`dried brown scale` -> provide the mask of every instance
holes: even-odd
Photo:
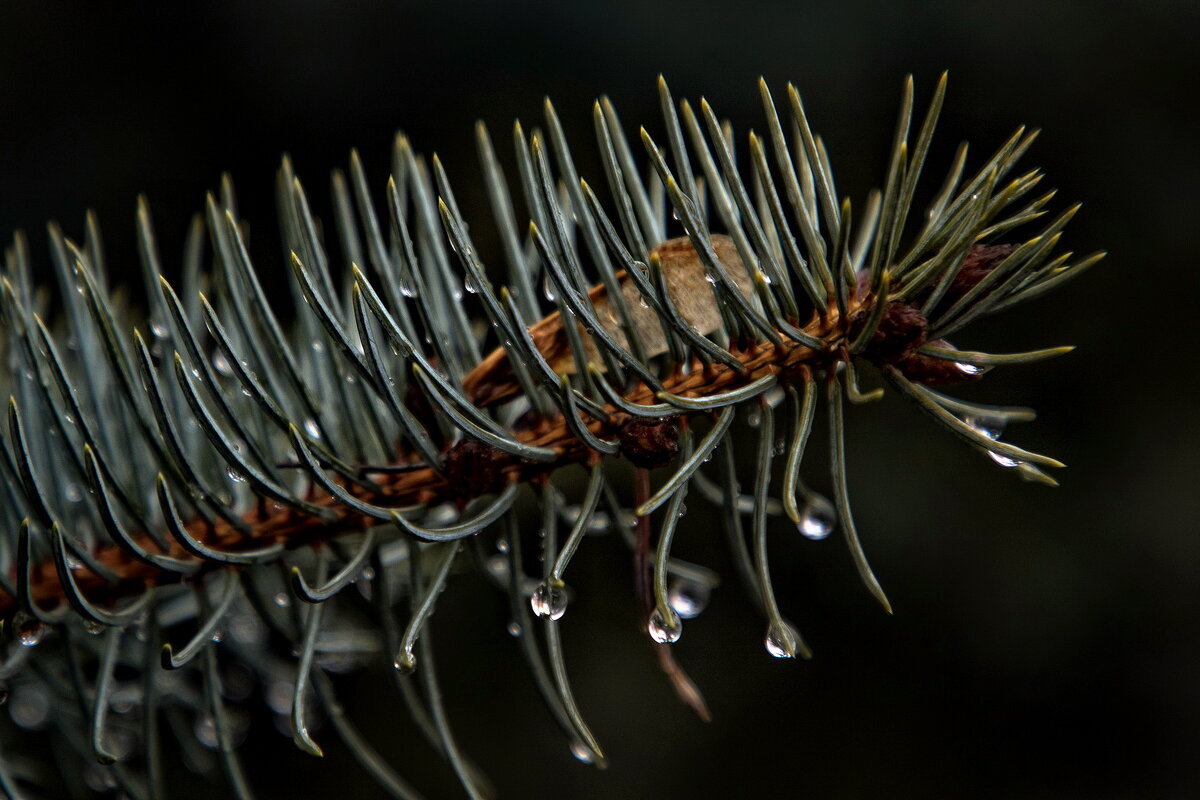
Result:
[[[803,330],[826,344],[819,352],[782,334],[781,345],[761,344],[732,352],[743,367],[741,371],[720,363],[705,364],[695,358],[687,371],[677,369],[661,383],[668,393],[685,397],[702,397],[734,390],[772,373],[783,381],[811,380],[813,369],[830,369],[837,360],[844,360],[855,323],[869,314],[872,297],[850,298],[844,322],[832,306],[823,319],[815,314]],[[280,541],[290,550],[370,527],[378,521],[348,509],[326,492],[313,490],[307,499],[314,504],[340,512],[339,518],[326,522],[271,503],[276,510],[265,517],[255,509],[242,517],[255,533],[250,538],[223,521],[212,525],[200,519],[187,524],[189,534],[213,549],[233,551],[262,547]],[[552,463],[534,463],[478,444],[459,447],[469,458],[488,463],[487,485],[495,490],[511,482],[537,482],[562,466],[593,462],[597,454],[577,438],[563,419],[553,418],[511,433],[524,444],[556,449],[560,456]],[[101,607],[137,594],[143,587],[180,582],[180,576],[137,561],[111,543],[91,554],[100,564],[118,576],[117,584],[110,584],[84,568],[74,574],[84,596]],[[950,361],[929,358],[914,352],[914,321],[900,303],[885,314],[893,333],[882,332],[872,339],[872,347],[885,352],[908,353],[897,361],[885,361],[883,356],[863,355],[878,364],[893,363],[912,380],[934,384],[970,379]],[[377,477],[380,492],[374,495],[355,485],[346,488],[357,497],[392,508],[462,499],[479,495],[454,486],[452,480],[427,467]],[[54,563],[41,563],[32,567],[31,592],[38,606],[52,610],[51,603],[66,603]],[[606,437],[618,435],[630,416],[612,406],[605,406],[611,419],[607,424],[585,415],[581,420],[594,434]],[[649,404],[661,402],[652,389],[641,383],[626,396],[628,403]],[[18,607],[16,599],[0,591],[0,619],[10,619]],[[173,540],[166,555],[185,560],[196,560]],[[139,540],[151,553],[159,550],[145,534]],[[903,345],[892,344],[889,335],[903,339]],[[212,570],[223,565],[205,564]],[[491,458],[480,458],[485,449]],[[999,261],[990,258],[991,269]]]

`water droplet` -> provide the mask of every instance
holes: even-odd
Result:
[[[1005,429],[1006,421],[1002,416],[968,416],[963,420],[966,425],[994,441],[999,439]],[[988,450],[988,456],[999,465],[1006,468],[1018,467],[1022,462],[1005,455]]]
[[[557,299],[554,291],[553,284],[548,273],[543,280],[543,293],[547,301],[553,303]]]
[[[246,481],[245,477],[231,466],[227,471],[227,475],[230,480],[236,483],[241,483]]]
[[[711,273],[706,273],[706,281],[711,285],[716,285],[716,276]]]
[[[661,613],[657,607],[651,614],[648,621],[647,628],[651,638],[656,642],[669,644],[678,641],[682,634],[682,625],[678,616],[672,611],[672,619],[668,620]]]
[[[356,578],[354,579],[356,582],[360,580],[366,582],[374,581],[375,575],[375,570],[371,567],[364,567]]]
[[[679,507],[678,513],[678,517],[682,518],[687,512],[687,508],[686,503],[681,503]]]
[[[411,282],[406,279],[402,278],[399,283],[399,290],[403,297],[411,299],[416,297],[417,293],[411,283]]]
[[[786,623],[774,623],[769,626],[764,642],[766,648],[769,654],[777,658],[795,658],[796,653],[799,646],[799,638],[792,626]]]
[[[428,510],[422,524],[428,527],[436,528],[450,525],[457,521],[459,514],[458,508],[452,503],[445,503]]]
[[[91,620],[84,620],[84,628],[89,635],[98,635],[105,630],[105,626],[98,622]]]
[[[706,607],[709,601],[711,590],[710,585],[686,578],[675,578],[669,586],[668,599],[671,607],[681,619],[691,619],[697,617]]]
[[[116,787],[117,783],[115,778],[112,774],[111,768],[101,766],[98,764],[89,764],[83,774],[84,781],[88,788],[94,792],[101,793]]]
[[[980,374],[982,370],[979,366],[962,362],[954,362],[957,369],[964,374],[970,376],[974,376]]]
[[[227,629],[232,641],[245,645],[252,645],[261,644],[268,634],[266,625],[256,613],[239,613],[230,616],[227,620]]]
[[[214,643],[220,643],[223,637],[223,632],[219,629],[213,632],[210,637],[210,641]]]
[[[571,742],[570,747],[571,753],[576,759],[585,764],[592,764],[595,760],[595,755],[593,751],[585,745],[579,742]]]
[[[194,726],[194,733],[197,740],[204,746],[210,749],[214,749],[219,745],[216,727],[213,718],[208,713],[197,717]]]
[[[551,579],[540,582],[530,598],[531,607],[536,616],[556,620],[560,619],[565,612],[568,602],[565,587],[561,581]]]
[[[785,389],[779,386],[774,386],[766,391],[763,395],[763,401],[772,408],[776,408],[785,399],[786,395]]]
[[[273,600],[276,606],[283,608],[290,606],[290,598],[287,593],[281,591],[275,594]]]
[[[72,503],[79,503],[82,499],[82,492],[79,486],[74,483],[70,483],[64,488],[64,493],[67,500]]]
[[[756,405],[748,408],[746,419],[749,426],[753,428],[758,428],[761,422],[761,409]]]
[[[991,451],[988,452],[989,457],[996,463],[1002,467],[1007,468],[1012,468],[1021,465],[1023,462],[1005,455]]]
[[[497,539],[496,548],[500,553],[509,553],[510,545],[507,536],[502,536]]]
[[[639,298],[639,304],[641,308],[646,309],[650,308],[650,306],[644,296]]]
[[[319,340],[314,340],[311,346],[313,351],[319,353],[323,352],[325,349],[324,343]]]
[[[521,625],[515,621],[511,621],[507,626],[506,630],[511,636],[516,637],[521,636],[522,630]]]
[[[36,730],[45,726],[49,719],[51,709],[49,699],[43,690],[34,685],[26,684],[14,687],[8,705],[9,713],[14,723],[20,727],[29,730]]]
[[[228,377],[233,375],[233,369],[228,359],[223,352],[219,350],[214,350],[212,357],[212,364],[215,370],[220,374]]]
[[[968,426],[992,440],[997,440],[1003,433],[1006,426],[1006,422],[1004,418],[997,416],[967,416],[962,421]]]
[[[784,438],[777,438],[774,444],[774,453],[777,457],[781,455],[785,452],[786,447]]]
[[[17,640],[22,646],[31,647],[37,645],[42,639],[45,633],[45,627],[37,618],[19,612],[14,618],[13,624],[15,628]]]
[[[264,699],[271,710],[278,714],[285,714],[290,711],[292,704],[292,696],[294,689],[294,684],[284,680],[272,680],[268,684],[264,693]]]
[[[110,701],[110,706],[115,713],[126,714],[130,712],[143,701],[143,692],[140,686],[134,685],[118,686],[113,692]]]
[[[836,510],[831,502],[821,495],[814,492],[809,494],[801,513],[797,527],[801,534],[812,540],[820,540],[826,538],[832,531],[836,525],[837,517]]]
[[[758,276],[765,285],[772,285],[772,279],[770,275],[760,270],[757,274]]]
[[[395,669],[404,674],[409,674],[415,671],[416,664],[415,656],[412,649],[412,645],[408,645],[397,655],[393,663]]]
[[[304,420],[303,425],[304,429],[308,435],[315,439],[319,439],[321,436],[321,431],[319,426],[315,419],[311,417],[309,417]]]
[[[498,582],[507,584],[510,573],[509,561],[506,555],[499,554],[489,557],[486,563],[487,572]]]
[[[469,272],[464,279],[464,288],[467,293],[474,294],[478,291],[476,284]]]

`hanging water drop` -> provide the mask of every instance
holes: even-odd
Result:
[[[45,626],[38,619],[20,612],[14,618],[13,622],[16,632],[17,641],[23,646],[30,647],[37,645],[42,639],[45,633]]]
[[[156,338],[163,339],[167,338],[169,335],[169,329],[160,321],[152,318],[149,322],[149,326],[151,331]]]
[[[212,364],[215,370],[223,376],[233,376],[233,369],[228,359],[222,351],[216,349],[212,356]]]
[[[464,288],[467,293],[476,294],[478,290],[476,283],[470,273],[467,273],[464,279]]]
[[[496,548],[498,552],[505,554],[509,552],[510,546],[508,539],[506,535],[501,535],[496,542]]]
[[[81,501],[83,496],[80,487],[74,483],[69,483],[64,490],[64,495],[68,502],[77,503]]]
[[[402,277],[399,282],[399,289],[402,296],[409,299],[415,298],[417,294],[411,282],[405,278]]]
[[[967,416],[962,421],[969,427],[994,441],[998,440],[1006,427],[1006,420],[999,416]],[[987,454],[993,461],[1002,467],[1007,468],[1018,467],[1022,462],[1009,456],[988,450]]]
[[[761,422],[762,414],[761,410],[756,404],[748,409],[746,419],[748,425],[752,428],[758,428]]]
[[[547,301],[552,303],[555,302],[556,298],[552,282],[548,273],[543,279],[543,293]]]
[[[982,368],[976,365],[960,362],[954,362],[956,368],[965,375],[970,376],[974,376],[979,374],[982,372]]]
[[[506,629],[510,636],[517,637],[521,635],[522,631],[521,625],[515,621],[510,621]]]
[[[656,608],[650,615],[647,625],[647,629],[651,638],[657,643],[664,644],[670,644],[678,641],[682,634],[682,625],[678,616],[673,611],[669,620]]]
[[[246,481],[245,477],[234,468],[230,467],[227,471],[227,475],[230,480],[236,483],[242,483]]]
[[[593,751],[585,745],[579,742],[572,742],[570,746],[570,750],[572,754],[576,759],[585,764],[592,764],[595,760],[595,755]]]
[[[777,658],[795,658],[799,643],[799,639],[794,629],[788,624],[784,622],[770,624],[764,641],[765,647],[770,655]]]
[[[324,343],[319,340],[314,340],[311,346],[313,351],[319,353],[324,352],[325,348]]]
[[[836,525],[836,510],[831,502],[821,495],[813,492],[808,495],[805,505],[802,510],[797,527],[801,534],[812,540],[822,540],[830,534]]]
[[[303,423],[303,427],[308,435],[315,439],[321,438],[321,430],[316,420],[312,417],[307,417]]]
[[[194,729],[195,738],[205,747],[210,749],[214,749],[218,747],[219,743],[216,726],[211,715],[204,714],[196,718]]]
[[[564,615],[568,601],[565,586],[562,582],[554,579],[547,579],[538,584],[530,598],[531,608],[536,616],[553,620],[558,620]]]
[[[681,619],[692,619],[702,613],[708,604],[712,588],[706,583],[681,577],[673,579],[669,587],[668,600],[671,607]]]
[[[281,591],[275,594],[273,600],[274,604],[279,607],[284,608],[288,607],[290,604],[290,598],[287,593]]]
[[[493,579],[501,583],[507,584],[510,573],[509,561],[505,555],[497,554],[488,558],[486,564],[486,570]]]
[[[999,416],[979,416],[967,416],[962,421],[969,427],[989,438],[996,441],[1002,435],[1006,426],[1006,422],[1004,418]]]
[[[9,714],[15,724],[22,728],[29,730],[38,730],[44,727],[49,720],[51,710],[50,701],[45,692],[33,684],[23,684],[14,687],[8,706]]]
[[[408,644],[404,648],[396,657],[393,663],[394,668],[403,674],[409,674],[415,671],[416,665],[415,656],[413,652],[412,645]]]

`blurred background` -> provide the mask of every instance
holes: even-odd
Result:
[[[216,4],[6,3],[0,8],[0,234],[25,228],[45,269],[45,222],[57,218],[74,237],[89,207],[101,218],[111,269],[135,276],[134,197],[148,194],[164,253],[179,253],[188,220],[224,170],[234,175],[242,214],[257,226],[256,257],[265,274],[281,269],[274,239],[273,171],[286,150],[322,211],[329,172],[356,146],[381,190],[394,131],[405,129],[418,150],[441,155],[484,255],[496,255],[472,140],[475,119],[487,121],[512,177],[508,137],[513,118],[540,125],[542,96],[553,97],[584,175],[602,181],[592,150],[591,103],[602,92],[613,99],[627,127],[661,133],[654,79],[664,72],[676,97],[705,97],[741,132],[763,125],[755,80],[765,75],[779,95],[795,81],[830,150],[840,189],[858,201],[882,179],[903,76],[914,73],[921,110],[941,70],[950,69],[950,89],[926,177],[939,182],[958,141],[971,140],[975,165],[1021,122],[1045,129],[1024,164],[1043,167],[1060,193],[1054,208],[1085,201],[1063,242],[1080,254],[1106,248],[1110,258],[1066,289],[969,329],[955,340],[959,347],[1011,351],[1074,343],[1079,350],[1059,361],[996,372],[961,393],[979,401],[1032,405],[1041,415],[1010,438],[1069,463],[1056,490],[1023,483],[960,444],[898,398],[849,411],[850,480],[861,536],[897,613],[887,618],[859,584],[840,536],[810,543],[781,521],[772,534],[772,565],[782,605],[816,652],[812,662],[779,662],[762,649],[763,625],[730,576],[675,649],[709,699],[715,721],[702,724],[675,700],[637,626],[626,557],[604,540],[590,541],[571,568],[576,598],[562,628],[578,700],[613,763],[605,772],[579,765],[541,707],[506,627],[504,603],[474,577],[451,584],[434,623],[446,700],[460,740],[508,797],[669,798],[780,796],[839,797],[1184,797],[1200,788],[1200,432],[1196,412],[1196,324],[1200,115],[1193,99],[1200,6],[1193,2],[714,2],[289,2]],[[324,762],[305,757],[261,719],[243,747],[259,797],[380,797],[329,733]],[[347,706],[393,764],[433,797],[460,796],[452,778],[419,739],[378,670],[341,683]],[[728,568],[710,513],[698,498],[679,532],[677,553]],[[825,461],[818,448],[805,474],[815,489],[829,492]],[[211,796],[212,788],[182,774],[174,781],[179,797]]]

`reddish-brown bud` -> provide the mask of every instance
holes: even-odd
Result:
[[[619,433],[621,452],[634,466],[645,468],[656,468],[669,463],[679,451],[679,423],[675,417],[657,419],[631,418],[622,424]]]
[[[496,459],[497,455],[504,457],[496,449],[476,439],[467,437],[462,440],[449,449],[445,458],[445,470],[447,478],[447,493],[458,499],[469,499],[485,494],[497,492],[503,487],[503,474]]]
[[[928,322],[917,306],[906,302],[895,301],[887,304],[877,328],[868,345],[863,352],[863,356],[877,365],[893,364],[907,358],[925,343],[928,330]]]

